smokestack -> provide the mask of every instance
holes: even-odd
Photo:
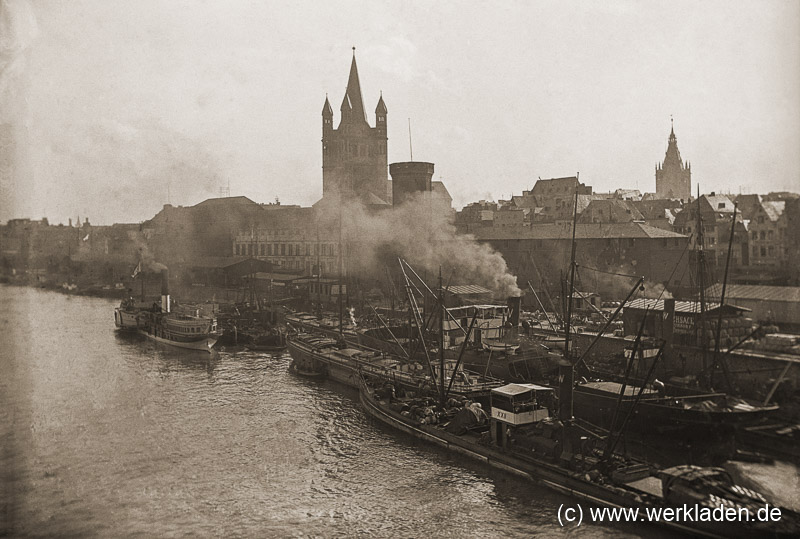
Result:
[[[161,304],[162,312],[166,313],[170,313],[170,300],[168,280],[168,269],[162,269],[161,272],[162,281],[161,300]]]
[[[514,328],[519,325],[521,304],[522,296],[509,296],[507,299],[507,303],[509,314],[509,320]]]
[[[568,361],[564,360],[558,365],[559,389],[559,404],[558,417],[560,421],[565,422],[571,421],[573,416],[573,396],[574,374],[573,366]]]

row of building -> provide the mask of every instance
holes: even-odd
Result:
[[[557,294],[570,249],[573,210],[577,199],[578,226],[575,231],[584,289],[601,291],[608,299],[625,296],[625,275],[643,276],[653,285],[688,294],[697,286],[699,244],[697,231],[698,213],[703,231],[702,248],[713,280],[724,269],[734,205],[738,205],[732,255],[732,275],[734,282],[800,284],[798,246],[800,198],[792,194],[726,196],[713,193],[691,199],[691,164],[682,160],[673,128],[669,135],[665,157],[655,168],[656,193],[647,194],[620,189],[612,193],[598,193],[575,177],[538,180],[529,191],[498,202],[477,201],[454,213],[450,195],[443,182],[433,180],[434,164],[418,162],[387,163],[387,107],[381,94],[375,109],[375,127],[368,123],[354,54],[337,125],[327,96],[322,109],[322,199],[311,207],[252,201],[245,197],[212,198],[191,207],[166,205],[152,218],[142,223],[93,226],[87,222],[55,227],[45,221],[18,219],[0,227],[0,260],[4,273],[23,271],[64,275],[90,275],[97,280],[124,280],[139,259],[169,265],[173,276],[189,284],[204,284],[230,265],[249,258],[261,261],[260,270],[285,272],[300,276],[337,277],[344,259],[359,257],[363,237],[341,240],[341,211],[356,204],[366,216],[390,215],[409,205],[425,205],[432,218],[423,227],[452,227],[455,232],[490,245],[501,254],[522,287],[528,282]]]

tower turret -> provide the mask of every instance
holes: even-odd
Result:
[[[379,133],[386,134],[387,127],[386,124],[386,116],[388,111],[382,97],[382,91],[379,100],[375,110],[376,120],[376,128]]]
[[[323,168],[327,165],[330,158],[333,129],[333,111],[326,93],[325,102],[322,111],[322,138]]]

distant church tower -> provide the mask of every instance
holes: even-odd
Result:
[[[340,192],[345,196],[359,198],[366,204],[391,204],[391,185],[388,178],[387,129],[386,123],[387,109],[381,94],[375,110],[376,127],[370,127],[366,116],[360,86],[355,56],[355,47],[347,86],[341,106],[341,119],[337,129],[333,129],[333,111],[327,96],[322,111],[323,191],[323,197]]]
[[[663,163],[656,165],[655,178],[656,176],[656,198],[662,199],[669,198],[675,198],[688,201],[691,195],[691,166],[688,161],[684,164],[680,156],[673,125],[668,141],[668,145]]]

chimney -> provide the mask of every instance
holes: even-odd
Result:
[[[508,315],[508,319],[512,328],[516,329],[519,325],[520,320],[521,300],[522,298],[519,296],[511,296],[507,298]]]
[[[161,304],[162,312],[166,313],[170,313],[170,301],[168,279],[168,269],[162,269],[161,272],[162,281],[161,300]]]

